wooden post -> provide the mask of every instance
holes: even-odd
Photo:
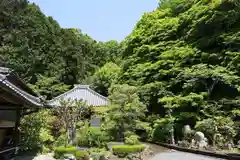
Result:
[[[19,128],[18,128],[20,124],[20,108],[16,110],[16,122],[14,132],[15,148],[16,146],[17,148],[20,142],[20,135]]]

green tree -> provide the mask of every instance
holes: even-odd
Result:
[[[0,15],[0,38],[1,42],[0,47],[0,59],[6,63],[4,65],[13,69],[18,73],[20,77],[28,83],[35,85],[39,80],[39,74],[48,80],[50,80],[46,78],[55,79],[54,81],[68,85],[72,85],[77,83],[81,83],[86,77],[94,73],[95,69],[103,65],[107,60],[105,52],[102,52],[102,56],[98,55],[98,49],[101,47],[97,45],[97,42],[87,35],[82,33],[80,29],[62,29],[59,25],[52,17],[48,17],[42,13],[39,7],[33,3],[29,3],[25,0],[13,0],[11,1],[1,0],[0,7],[1,8]],[[52,92],[52,94],[47,93],[47,97],[54,97],[56,93]],[[101,65],[98,60],[99,56],[103,59]],[[44,86],[43,89],[39,88],[40,90],[44,90]]]
[[[30,84],[31,87],[41,95],[44,95],[46,99],[51,99],[69,90],[70,86],[66,85],[61,82],[55,77],[51,77],[41,76],[42,75],[38,76],[38,81],[33,85]]]
[[[232,118],[224,117],[215,117],[213,118],[205,119],[201,121],[197,122],[196,126],[195,127],[198,131],[202,131],[213,145],[214,146],[216,145],[221,146],[227,143],[232,142],[234,137],[236,136],[236,132],[234,122],[230,119]]]
[[[99,62],[103,65],[107,62],[113,62],[119,64],[121,60],[121,44],[118,43],[118,42],[114,40],[109,40],[111,41],[103,42],[98,42],[97,45],[97,54],[99,57],[98,63]]]
[[[129,131],[134,131],[136,124],[140,118],[144,117],[145,106],[139,100],[139,98],[137,92],[137,88],[135,87],[124,84],[125,85],[113,85],[109,90],[110,95],[109,98],[111,102],[111,106],[110,107],[108,113],[106,117],[106,122],[105,126],[110,132],[114,130],[116,132],[118,132],[118,138],[119,138],[124,141],[124,132]]]
[[[108,90],[112,84],[117,83],[118,78],[121,71],[121,69],[117,64],[110,62],[108,63],[107,63],[102,67],[97,70],[96,71],[91,78],[90,83],[93,89],[99,93],[104,96],[108,96]]]
[[[85,102],[81,100],[80,101],[76,100],[72,100],[70,99],[66,100],[62,99],[61,101],[60,99],[60,106],[57,106],[55,110],[56,113],[58,118],[59,118],[59,121],[63,122],[65,130],[66,137],[68,137],[66,140],[65,145],[70,144],[68,143],[72,144],[73,141],[76,133],[76,125],[77,121],[81,120],[84,116],[88,110],[87,107],[86,102]],[[71,129],[71,130],[68,129],[72,128]]]
[[[21,138],[22,150],[27,151],[33,151],[44,149],[42,148],[47,147],[51,148],[52,143],[53,145],[54,138],[49,128],[48,127],[47,123],[50,117],[49,118],[50,115],[48,111],[42,110],[37,113],[35,113],[28,115],[24,116],[21,120],[20,127]]]

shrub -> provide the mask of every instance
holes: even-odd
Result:
[[[124,157],[128,155],[129,154],[134,153],[138,153],[143,151],[145,147],[143,144],[139,144],[141,145],[124,145],[114,146],[112,147],[113,153],[114,154],[119,156],[120,157]]]
[[[104,153],[93,153],[91,154],[92,160],[103,160],[105,156],[104,157]]]
[[[170,133],[173,126],[174,126],[173,121],[169,118],[161,118],[163,119],[159,119],[155,121],[154,122],[154,128],[152,134],[152,139],[155,141],[163,142],[167,142],[170,137]]]
[[[52,138],[50,134],[49,136],[49,130],[45,127],[47,127],[46,124],[47,119],[44,117],[48,117],[48,112],[44,111],[40,111],[40,112],[24,116],[24,117],[22,120],[21,118],[20,131],[22,135],[21,138],[22,145],[21,150],[28,151],[39,151],[42,147],[42,145],[47,145],[51,140],[51,143],[53,139]]]
[[[54,153],[54,157],[56,158],[60,158],[64,156],[64,154],[71,154],[75,155],[75,154],[77,150],[75,147],[71,147],[65,148],[64,146],[60,146],[60,147],[55,148]]]
[[[76,159],[79,160],[87,160],[89,156],[87,152],[82,150],[77,150],[75,154]]]
[[[135,133],[130,131],[126,131],[125,133],[124,131],[124,136],[127,137],[131,137],[129,136],[135,135]]]
[[[48,153],[51,152],[51,149],[44,145],[42,147],[42,151],[40,152],[44,153]]]
[[[54,144],[56,146],[62,146],[66,144],[67,138],[66,134],[63,134],[59,136],[56,140]]]
[[[185,133],[184,132],[184,136],[183,139],[189,141],[190,143],[193,138],[194,140],[194,136],[196,132],[197,131],[192,130],[190,131],[189,131]]]
[[[106,141],[107,143],[110,139],[109,135],[105,134],[107,133],[103,131],[98,127],[89,127],[87,136],[88,140],[89,147],[90,146],[102,147],[106,145]]]
[[[91,148],[89,149],[88,150],[89,155],[90,154],[93,159],[94,160],[100,160],[105,158],[103,157],[107,157],[112,154],[110,153],[112,152],[107,151],[106,148]]]
[[[139,136],[135,135],[129,135],[131,136],[127,137],[126,136],[125,143],[131,145],[140,144],[139,140]]]
[[[201,121],[198,121],[195,127],[196,129],[197,130],[203,132],[208,139],[211,144],[219,146],[222,146],[223,144],[231,142],[236,134],[235,126],[233,121],[228,117],[215,117],[213,118],[205,119]]]
[[[102,131],[101,128],[97,127],[93,127],[85,126],[83,127],[77,131],[77,135],[74,141],[74,145],[83,146],[100,147],[102,147],[106,145],[106,144],[110,139],[109,135],[106,134],[106,132]]]
[[[80,126],[78,126],[79,128],[76,133],[76,137],[73,143],[75,144],[73,145],[84,146],[88,146],[88,133],[89,125],[88,127],[89,123],[88,122],[84,122],[81,124],[77,124]]]
[[[67,147],[62,146],[55,148],[54,153],[54,158],[58,159],[63,157],[66,154],[71,154],[75,156],[77,160],[83,160],[88,159],[88,153],[85,151],[81,150],[77,150],[77,148],[75,147],[69,146]]]

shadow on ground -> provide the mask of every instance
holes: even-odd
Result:
[[[23,154],[16,156],[18,157],[13,158],[13,160],[33,160],[37,155],[37,153],[21,153]]]

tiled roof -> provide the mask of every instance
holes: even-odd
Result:
[[[60,105],[60,100],[63,99],[68,100],[66,99],[78,100],[82,100],[86,101],[86,102],[88,106],[104,106],[108,105],[108,100],[107,98],[103,96],[91,89],[90,88],[88,85],[75,85],[73,89],[69,90],[69,91],[64,93],[49,101],[48,100],[48,104],[52,106],[56,106]]]
[[[13,71],[7,68],[1,67],[0,68],[0,86],[1,88],[9,90],[13,94],[21,98],[26,105],[33,107],[41,107],[46,106],[45,102],[41,97],[37,97],[21,89],[10,81],[9,81],[8,77],[11,73]],[[29,87],[28,90],[30,90]],[[37,95],[36,93],[35,95]]]

